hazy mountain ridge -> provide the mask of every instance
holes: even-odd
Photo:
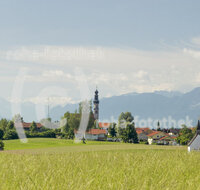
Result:
[[[138,116],[142,119],[152,118],[153,119],[159,119],[166,118],[169,116],[176,120],[185,119],[188,115],[190,119],[194,120],[194,125],[196,124],[196,120],[200,117],[200,88],[196,88],[189,92],[184,94],[180,92],[172,92],[162,91],[158,92],[158,91],[151,93],[132,93],[126,94],[119,96],[115,96],[107,98],[102,98],[100,101],[100,120],[106,120],[110,121],[112,117],[116,120],[121,112],[130,111],[134,116]],[[66,105],[63,109],[62,107],[63,113],[59,115],[63,115],[64,111],[73,111],[79,106],[75,104],[73,108],[72,105]],[[57,108],[52,109],[52,115],[58,115],[59,107],[55,107]]]
[[[117,119],[120,113],[123,112],[130,111],[134,116],[138,116],[142,119],[152,118],[153,119],[162,119],[163,117],[167,118],[169,116],[177,120],[184,119],[187,115],[193,120],[195,124],[200,115],[200,88],[196,88],[189,92],[184,94],[179,92],[158,91],[150,93],[130,93],[122,95],[105,98],[100,99],[100,120],[106,120],[111,121],[111,118]],[[29,103],[24,103],[20,106],[22,115],[25,121],[37,121],[42,118],[37,118],[36,111],[36,105]],[[69,104],[63,107],[59,106],[50,109],[50,115],[53,120],[60,120],[64,113],[68,111],[73,112],[78,108],[78,104]],[[0,107],[1,105],[0,114],[0,118],[11,118],[11,103],[1,98],[0,99]]]

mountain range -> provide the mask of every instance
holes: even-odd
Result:
[[[191,91],[186,93],[183,93],[175,91],[167,92],[169,91],[157,91],[149,93],[130,93],[118,96],[113,96],[108,98],[104,98],[100,99],[100,120],[109,122],[116,121],[121,112],[125,112],[128,111],[132,113],[135,118],[146,120],[150,118],[155,121],[170,117],[176,121],[181,120],[186,120],[186,116],[193,121],[193,125],[195,125],[200,115],[200,86]],[[50,111],[50,115],[53,120],[59,120],[63,116],[66,111],[74,112],[78,108],[78,104],[68,104],[64,106],[59,106],[53,107]],[[25,120],[30,122],[34,120],[37,121],[35,106],[33,103],[23,103],[21,106],[21,114]],[[0,118],[11,118],[14,113],[12,113],[11,104],[7,101],[1,98],[0,101]]]
[[[170,118],[176,121],[176,124],[172,123],[170,127],[174,126],[175,127],[180,127],[180,125],[187,122],[187,117],[189,121],[192,120],[192,125],[196,125],[197,120],[200,116],[200,87],[187,93],[183,93],[176,91],[170,91],[172,92],[164,91],[157,91],[150,93],[132,93],[100,99],[100,121],[106,121],[111,122],[112,120],[116,121],[121,112],[126,112],[128,111],[132,113],[134,117],[141,121],[142,126],[142,120],[148,120],[149,118],[157,122],[159,119],[160,123],[164,118],[168,120]],[[51,110],[51,115],[54,115],[56,119],[68,110],[72,112],[79,107],[77,104],[70,104],[63,107],[59,106],[56,107]],[[182,122],[180,120],[184,120]],[[178,124],[179,120],[180,124]]]

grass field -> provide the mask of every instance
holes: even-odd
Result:
[[[21,143],[20,140],[5,140],[4,142],[5,146],[5,150],[13,150],[30,149],[46,148],[55,147],[61,147],[72,146],[76,146],[85,145],[81,143],[79,144],[74,143],[74,141],[72,140],[55,139],[53,138],[48,139],[48,138],[32,138],[28,139],[28,143]],[[93,141],[89,141],[88,140],[87,145],[98,145],[111,144],[115,144],[117,143],[103,142]]]
[[[177,147],[157,146],[139,145],[116,143],[89,142],[85,145],[75,144],[71,141],[52,139],[30,139],[28,144],[21,144],[18,140],[10,141],[5,141],[6,150],[0,153],[0,189],[23,189],[27,190],[32,189],[57,189],[73,189],[77,190],[102,189],[125,189],[129,190],[133,189],[140,190],[145,189],[160,190],[162,189],[167,190],[181,189],[196,190],[200,189],[200,153],[196,152],[188,154],[186,147]]]

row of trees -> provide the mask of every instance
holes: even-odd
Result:
[[[75,113],[66,112],[63,117],[63,118],[67,119],[67,123],[65,125],[58,129],[50,129],[43,127],[38,128],[36,123],[33,121],[30,127],[30,129],[25,131],[25,133],[28,138],[41,137],[56,138],[54,137],[59,136],[60,138],[73,139],[74,139],[74,131],[78,130],[80,123],[82,115],[83,103],[81,103],[80,102],[78,111],[75,111]],[[121,113],[119,117],[119,119],[118,128],[115,123],[109,127],[109,134],[113,137],[117,137],[122,139],[125,142],[129,142],[138,143],[137,133],[136,132],[135,128],[134,119],[130,112],[125,112],[127,113]],[[6,140],[13,139],[18,139],[18,135],[15,128],[14,123],[15,118],[12,119],[14,120],[1,119],[0,122],[0,139]],[[93,128],[96,128],[96,122],[95,122],[92,110],[92,104],[90,101],[89,112],[89,123],[88,121],[87,131],[88,131]],[[20,115],[16,117],[19,118],[23,123],[23,117],[22,119]]]
[[[56,129],[49,129],[44,127],[38,128],[36,123],[33,121],[29,129],[25,131],[26,136],[29,138],[39,137],[56,138],[57,135],[61,138],[72,139],[74,139],[74,131],[78,130],[79,127],[82,114],[82,104],[80,104],[79,107],[79,112],[71,113],[67,112],[65,113],[63,118],[67,118],[67,122],[62,128]],[[111,137],[116,137],[121,139],[125,142],[134,143],[138,143],[138,139],[137,134],[135,128],[134,119],[130,112],[125,112],[127,113],[121,113],[119,117],[119,121],[118,126],[114,123],[109,128],[109,133]],[[18,139],[18,137],[14,124],[13,120],[1,119],[0,122],[0,139],[6,140],[13,139]],[[96,128],[96,124],[93,115],[91,106],[90,105],[89,120],[87,128],[87,131],[93,128]]]
[[[120,138],[125,142],[129,142],[138,143],[138,139],[134,123],[134,119],[130,112],[125,112],[127,113],[121,113],[118,120],[118,128],[115,122],[110,126],[108,130],[110,137],[116,138]],[[160,124],[158,121],[158,129],[156,130],[161,131],[166,133],[170,133],[172,131],[177,131],[178,133],[178,135],[176,139],[177,143],[181,145],[187,145],[191,140],[194,136],[196,132],[196,128],[190,128],[185,125],[182,125],[182,129],[173,129],[175,128],[167,129],[160,129]]]
[[[16,129],[14,125],[14,121],[13,120],[1,119],[0,122],[0,139],[3,140],[18,139],[18,135]],[[25,131],[26,136],[29,137],[44,137],[55,138],[57,133],[60,131],[58,129],[58,131],[53,129],[49,129],[44,127],[42,127],[38,129],[37,124],[33,121],[31,125],[29,130]]]
[[[39,128],[38,128],[36,123],[33,121],[31,125],[29,130],[25,131],[26,136],[29,138],[34,138],[38,137],[43,138],[56,138],[56,134],[60,132],[60,130],[46,128],[43,126]]]
[[[122,112],[119,117],[119,120],[118,125],[115,123],[111,124],[108,130],[110,136],[114,138],[122,139],[124,142],[129,143],[138,143],[138,139],[137,134],[135,129],[134,118],[131,114],[130,112],[122,113],[124,112]],[[67,123],[63,126],[62,131],[62,136],[63,134],[65,138],[69,139],[73,139],[74,137],[74,131],[78,130],[79,127],[82,114],[82,104],[80,104],[79,107],[79,112],[71,113],[67,112],[65,113],[63,118],[65,118],[67,119]],[[90,105],[89,123],[88,121],[87,131],[88,131],[93,128],[94,130],[96,127],[96,122],[95,122],[92,110],[92,108]]]
[[[43,127],[42,126],[39,130],[36,123],[33,121],[29,130],[25,131],[27,137],[30,138],[39,137],[56,138],[56,136],[60,136],[60,138],[73,139],[74,139],[74,131],[78,130],[79,127],[82,114],[82,104],[81,102],[79,106],[79,110],[74,113],[72,113],[66,112],[63,117],[67,119],[67,122],[62,128],[58,129],[50,129]],[[122,111],[118,119],[118,125],[115,123],[111,124],[108,130],[109,134],[109,136],[117,139],[118,138],[122,139],[124,142],[133,143],[138,143],[138,139],[137,134],[135,129],[134,118],[130,112],[123,113]],[[18,137],[14,124],[14,120],[1,119],[0,122],[0,140],[18,139]],[[191,129],[184,125],[183,126],[182,128],[179,132],[179,134],[177,138],[177,142],[182,145],[187,145],[193,137],[196,131]],[[96,128],[96,124],[93,116],[92,107],[90,103],[89,118],[89,122],[87,127],[87,131],[93,128]],[[0,141],[0,150],[2,145]],[[164,131],[162,132],[166,132],[168,131]]]

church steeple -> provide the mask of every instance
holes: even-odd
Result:
[[[99,93],[97,89],[96,88],[93,104],[94,102],[94,119],[97,120],[99,119],[99,100],[98,93]]]

